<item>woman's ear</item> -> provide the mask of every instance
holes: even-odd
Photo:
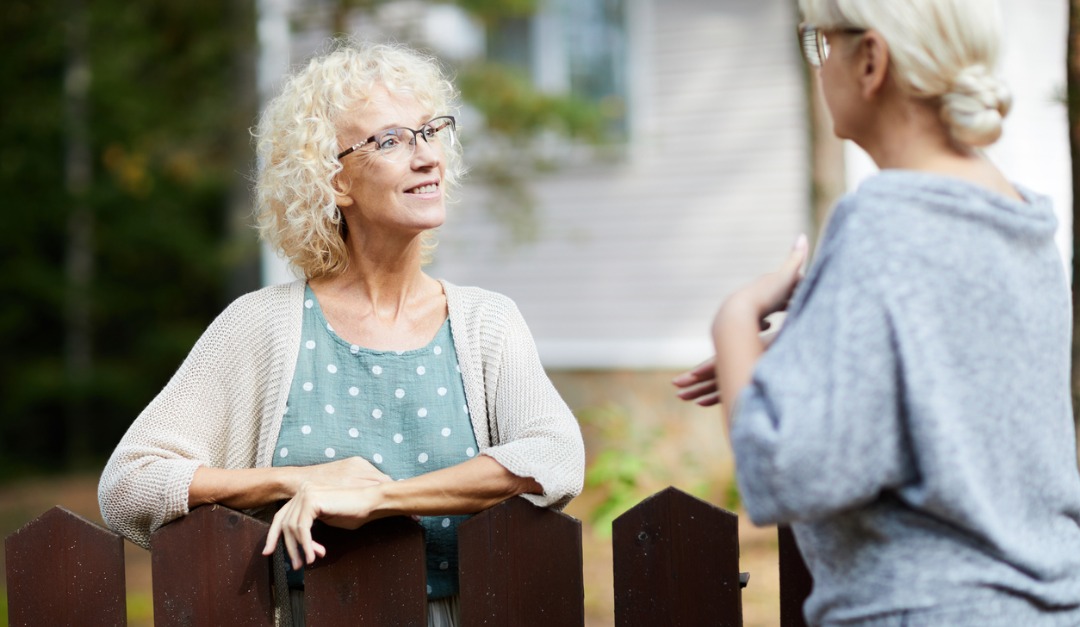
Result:
[[[335,194],[335,202],[338,207],[347,207],[352,205],[355,200],[348,194],[351,190],[351,184],[344,179],[343,172],[338,172],[332,179],[331,184]]]
[[[887,80],[889,71],[889,52],[887,42],[874,29],[863,34],[859,41],[856,57],[858,62],[858,78],[860,86],[860,92],[865,100],[873,100],[881,91]]]

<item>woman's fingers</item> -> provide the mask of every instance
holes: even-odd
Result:
[[[700,406],[704,407],[715,406],[721,402],[721,395],[719,391],[697,398],[694,402]]]
[[[274,517],[270,526],[265,546],[262,552],[263,556],[269,556],[275,551],[278,541],[281,535],[281,525],[280,510]]]
[[[688,371],[676,376],[671,382],[678,387],[687,387],[706,380],[715,378],[715,355]]]
[[[703,396],[717,392],[718,388],[715,378],[701,382],[696,385],[682,389],[676,393],[678,398],[689,401],[699,399]]]
[[[803,268],[807,258],[809,245],[808,240],[805,234],[800,234],[797,239],[782,268],[781,272],[789,281],[792,290],[803,276]]]

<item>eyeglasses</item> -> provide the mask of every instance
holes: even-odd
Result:
[[[829,56],[830,46],[825,30],[835,33],[854,34],[864,34],[868,29],[851,27],[826,29],[810,24],[800,24],[799,29],[799,37],[803,54],[807,62],[815,68],[820,68]]]
[[[456,119],[452,116],[440,116],[428,121],[417,130],[404,127],[387,129],[379,132],[361,142],[351,146],[337,155],[338,160],[369,144],[374,144],[374,149],[366,152],[376,153],[388,161],[397,162],[410,158],[415,151],[417,137],[422,137],[427,143],[448,148],[456,145]]]

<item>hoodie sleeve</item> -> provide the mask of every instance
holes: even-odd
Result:
[[[780,335],[758,363],[750,384],[741,392],[733,416],[732,439],[741,496],[755,524],[779,524],[820,518],[873,500],[883,490],[905,483],[912,471],[904,429],[901,372],[888,299],[877,264],[866,256],[876,254],[868,241],[850,247],[839,241],[806,277]]]

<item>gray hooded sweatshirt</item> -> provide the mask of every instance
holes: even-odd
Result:
[[[1048,198],[1020,189],[1027,202],[1018,202],[954,178],[892,169],[874,176],[838,204],[812,264],[792,300],[783,329],[757,365],[752,381],[736,401],[732,439],[742,499],[755,524],[791,523],[815,584],[803,612],[812,625],[983,627],[1080,624],[1080,485],[1070,395],[1070,302],[1064,266],[1053,240],[1057,223]]]

